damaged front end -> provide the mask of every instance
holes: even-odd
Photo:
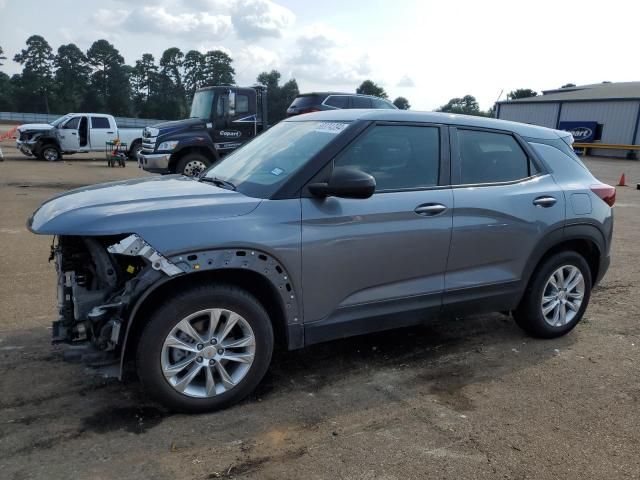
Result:
[[[52,246],[50,259],[55,261],[58,278],[58,320],[53,323],[53,342],[90,346],[91,351],[87,356],[88,362],[103,365],[117,361],[122,345],[127,315],[137,298],[154,283],[164,276],[178,275],[183,271],[160,254],[140,237],[134,234],[126,236],[83,237],[77,236],[58,236]]]

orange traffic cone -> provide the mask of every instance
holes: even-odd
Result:
[[[618,186],[627,186],[626,181],[626,177],[624,172],[621,176],[619,182],[617,185]]]

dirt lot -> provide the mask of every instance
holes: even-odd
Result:
[[[584,321],[568,337],[545,342],[527,338],[508,317],[498,314],[435,322],[421,327],[333,342],[302,351],[278,353],[262,386],[253,397],[224,412],[197,416],[171,415],[145,399],[136,383],[125,384],[96,377],[79,365],[63,362],[60,348],[49,345],[50,325],[55,310],[54,269],[47,261],[50,238],[31,235],[24,227],[27,216],[45,199],[66,189],[96,182],[145,175],[135,167],[108,169],[104,162],[76,161],[53,164],[22,158],[4,142],[5,162],[0,164],[0,470],[4,479],[105,478],[240,478],[281,479],[536,478],[640,478],[640,193],[634,186],[640,179],[640,162],[588,159],[587,164],[600,179],[614,185],[623,171],[633,186],[618,189],[613,264],[601,286],[595,291]]]

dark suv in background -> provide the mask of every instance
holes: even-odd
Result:
[[[368,95],[333,92],[316,92],[301,94],[297,96],[287,110],[287,116],[289,117],[301,114],[326,110],[343,109],[390,109],[394,110],[398,108],[391,101],[377,97]]]

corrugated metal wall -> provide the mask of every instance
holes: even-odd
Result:
[[[559,107],[557,103],[551,103],[529,104],[524,103],[522,104],[500,104],[498,115],[500,119],[508,120],[538,125],[552,128],[556,128],[556,121]]]
[[[595,121],[604,125],[601,139],[601,143],[626,144],[631,143],[636,120],[640,103],[636,101],[615,101],[613,102],[580,102],[563,104],[560,119],[562,121]],[[625,157],[628,152],[619,150],[592,149],[592,154],[599,155]]]

